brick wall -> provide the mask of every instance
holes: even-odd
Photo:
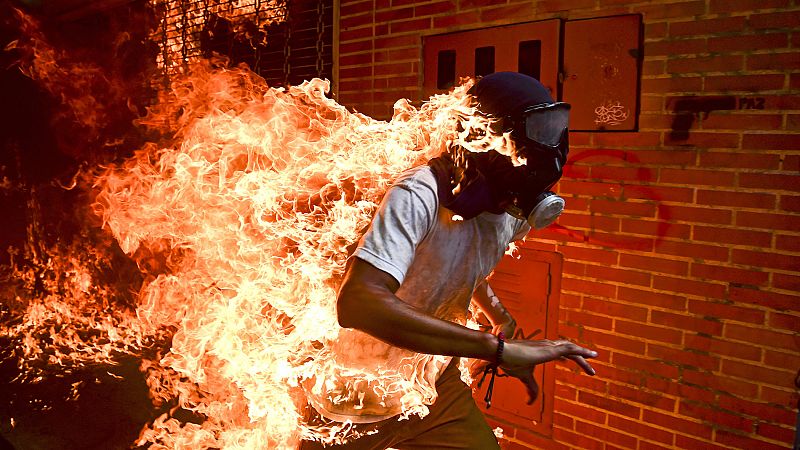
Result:
[[[638,133],[571,133],[572,162],[558,187],[568,206],[557,226],[530,236],[526,246],[564,254],[559,334],[600,350],[594,379],[580,374],[571,365],[559,364],[556,378],[554,426],[551,439],[514,427],[505,427],[505,448],[608,448],[653,449],[664,448],[791,448],[798,397],[793,381],[800,366],[800,147],[800,6],[799,0],[433,0],[341,0],[339,46],[339,102],[377,118],[386,118],[398,97],[420,101],[421,35],[558,17],[572,19],[641,12],[645,23],[640,125]],[[675,121],[686,101],[694,97],[725,98],[731,108],[692,115],[689,129],[675,130]]]

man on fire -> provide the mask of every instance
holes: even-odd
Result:
[[[386,194],[370,226],[351,258],[337,300],[338,321],[344,329],[334,345],[344,367],[373,367],[382,377],[392,373],[397,381],[382,384],[365,379],[347,383],[347,372],[316,383],[323,387],[308,397],[314,416],[329,423],[353,424],[355,439],[328,448],[355,449],[425,449],[450,448],[486,450],[500,446],[473,399],[469,388],[460,380],[459,357],[488,361],[487,373],[499,370],[525,384],[532,402],[538,392],[532,370],[538,364],[562,358],[572,360],[590,376],[595,372],[586,359],[595,357],[597,353],[566,341],[512,339],[515,322],[493,293],[486,280],[510,243],[523,238],[531,228],[546,228],[561,213],[565,201],[549,190],[560,178],[567,159],[569,104],[554,102],[547,90],[535,79],[518,73],[500,72],[481,78],[470,91],[480,111],[491,116],[512,138],[521,166],[494,150],[478,153],[456,148],[401,175]],[[492,333],[465,327],[470,300],[492,321]],[[319,443],[304,440],[301,449],[322,448]]]

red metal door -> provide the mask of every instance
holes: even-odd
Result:
[[[499,71],[516,71],[535,76],[550,90],[554,98],[557,94],[559,50],[560,42],[560,19],[550,20],[495,27],[423,37],[423,63],[424,67],[423,98],[446,91],[462,77],[473,77]]]
[[[514,338],[537,339],[557,339],[558,307],[562,254],[532,250],[523,247],[520,251],[521,258],[504,257],[490,278],[490,285],[506,307],[516,319],[518,326]],[[491,408],[484,411],[488,418],[547,435],[551,434],[554,380],[553,375],[554,369],[552,363],[538,366],[533,373],[540,389],[540,394],[533,404],[527,405],[528,395],[526,389],[517,379],[506,377],[498,377],[495,382]],[[475,401],[482,407],[488,379],[481,388],[474,393]]]

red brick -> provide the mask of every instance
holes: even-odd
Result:
[[[634,421],[613,415],[609,417],[609,426],[636,435],[643,439],[653,440],[659,442],[667,444],[672,444],[674,441],[674,433],[672,432],[649,426],[641,422]],[[641,443],[639,449],[642,450]]]
[[[737,268],[728,266],[710,265],[694,263],[691,269],[691,275],[697,278],[718,281],[725,281],[739,284],[754,285],[766,285],[769,275],[767,272]]]
[[[781,128],[783,123],[782,115],[776,114],[741,114],[722,112],[714,112],[703,118],[701,123],[704,130],[776,130]],[[720,165],[725,167],[748,168],[778,169],[779,155],[769,154],[729,153],[710,152],[701,155],[701,166],[712,165]]]
[[[579,402],[599,408],[599,409],[637,419],[639,418],[640,408],[636,406],[631,405],[603,396],[597,395],[584,391],[578,391],[578,398]]]
[[[741,227],[758,228],[764,228],[772,230],[781,230],[794,231],[800,229],[800,215],[778,214],[765,213],[746,211],[737,211],[736,224]]]
[[[699,440],[692,437],[682,435],[678,434],[676,437],[676,448],[685,449],[719,450],[732,450],[728,447],[724,446],[715,445],[711,443]]]
[[[699,223],[723,225],[728,225],[732,224],[732,211],[729,209],[718,209],[706,207],[671,206],[664,211],[668,211],[670,220],[676,220],[693,223]],[[668,218],[661,217],[663,220]]]
[[[767,442],[760,439],[733,433],[722,430],[717,430],[714,441],[727,446],[730,448],[749,448],[761,450],[785,450],[785,446]]]
[[[750,345],[739,342],[734,342],[722,339],[709,337],[700,335],[686,335],[686,347],[689,348],[726,356],[754,361],[760,361],[762,354],[762,348],[759,346]]]
[[[622,186],[618,183],[598,183],[579,181],[567,181],[561,180],[560,185],[561,191],[568,194],[583,195],[587,195],[595,197],[618,197],[622,190]]]
[[[676,39],[670,40],[652,41],[645,44],[645,53],[649,56],[663,56],[686,55],[692,55],[700,53],[705,53],[707,50],[706,38],[700,39]]]
[[[636,448],[637,438],[626,434],[619,433],[607,427],[603,426],[602,427],[584,422],[580,421],[576,421],[576,431],[582,434],[591,436],[599,439],[604,442],[617,444],[629,449]]]
[[[780,424],[789,425],[794,424],[796,419],[796,412],[783,408],[778,407],[761,402],[754,402],[734,397],[726,396],[721,396],[719,403],[720,407],[762,420]]]
[[[751,51],[755,49],[763,50],[764,49],[771,49],[786,48],[788,45],[788,33],[768,33],[770,34],[745,35],[714,37],[708,38],[708,52],[721,53],[741,51]]]
[[[612,356],[613,363],[619,367],[635,369],[645,373],[664,378],[677,378],[681,370],[675,365],[669,364],[659,361],[651,359],[647,359],[615,352]]]
[[[340,39],[342,43],[347,43],[348,41],[352,41],[373,36],[373,31],[371,27],[364,27],[351,30],[340,30]]]
[[[757,431],[758,435],[774,440],[782,442],[792,442],[796,432],[794,427],[784,427],[761,422],[757,424]]]
[[[788,171],[800,171],[800,155],[795,154],[793,155],[783,155],[782,169]],[[800,123],[800,115],[789,115],[790,119],[798,118],[797,119]]]
[[[780,12],[757,14],[754,13],[749,16],[748,23],[750,27],[757,30],[783,28],[795,28],[800,27],[800,12],[796,11],[780,11]]]
[[[665,37],[667,34],[667,22],[648,22],[644,24],[644,36],[646,40],[654,40]],[[602,3],[608,3],[608,0],[607,0]]]
[[[800,251],[800,236],[778,235],[776,241],[776,250],[780,250],[791,251],[795,252]]]
[[[440,14],[445,13],[449,14],[455,12],[457,7],[455,2],[451,0],[447,0],[443,1],[438,1],[430,3],[414,5],[414,16],[417,17]]]
[[[732,249],[732,261],[737,264],[748,265],[759,267],[773,268],[791,271],[800,267],[800,257],[789,255],[754,251],[739,249]]]
[[[796,296],[744,287],[731,286],[729,296],[730,300],[747,303],[770,308],[787,311],[796,311],[800,310],[800,297]]]
[[[609,298],[615,298],[616,287],[603,282],[598,282],[564,277],[562,280],[562,289],[566,291],[581,292],[579,293]]]
[[[528,3],[524,3],[522,4],[514,4],[506,6],[489,8],[485,8],[481,10],[481,21],[484,22],[507,21],[509,17],[513,17],[519,20],[536,13],[536,8]]]
[[[800,52],[783,52],[781,53],[755,54],[747,55],[747,70],[753,71],[756,70],[795,70],[800,69]]]
[[[657,180],[658,172],[649,168],[643,167],[616,167],[615,166],[592,166],[590,178],[605,180],[615,180],[634,181],[653,182]]]
[[[353,66],[353,65],[360,66],[367,64],[371,64],[373,61],[373,53],[362,53],[358,54],[341,55],[340,59],[340,63],[342,67]]]
[[[698,244],[692,243],[665,241],[659,241],[656,246],[656,251],[660,253],[664,253],[672,255],[716,261],[728,261],[728,249],[723,246]]]
[[[667,237],[683,239],[688,239],[691,231],[691,225],[670,223],[666,222],[670,218],[668,205],[659,205],[659,214],[663,217],[665,221],[623,219],[620,221],[622,233],[642,234],[654,236],[660,239]],[[660,212],[665,209],[668,212]]]
[[[758,394],[760,387],[751,380],[740,380],[726,376],[711,374],[707,372],[700,372],[688,369],[682,371],[682,378],[683,382],[710,389],[724,393],[736,396],[755,398]]]
[[[571,448],[579,448],[585,450],[605,450],[605,443],[590,438],[580,433],[576,433],[560,428],[553,429],[553,436],[555,440],[569,444]]]
[[[722,325],[719,321],[703,318],[695,317],[684,314],[677,314],[670,312],[654,310],[651,313],[651,322],[655,324],[668,326],[707,334],[708,335],[721,335],[722,331]]]
[[[583,420],[590,421],[599,424],[605,424],[607,415],[606,413],[595,408],[591,408],[581,404],[564,401],[558,401],[561,399],[556,399],[554,409],[564,414],[574,417],[580,418]]]
[[[641,217],[648,217],[655,218],[656,205],[652,203],[646,203],[618,200],[620,201],[612,201],[601,199],[592,199],[590,211],[593,213]]]
[[[720,190],[706,190],[698,189],[697,194],[697,204],[717,206],[726,206],[756,208],[773,210],[775,206],[776,202],[775,195],[763,193],[740,192]]]
[[[622,318],[642,322],[646,321],[649,311],[645,308],[615,302],[607,300],[603,300],[586,297],[583,304],[585,309],[589,310],[595,313],[606,315],[617,318]]]
[[[619,254],[615,251],[600,249],[575,247],[566,245],[559,247],[559,252],[563,254],[565,258],[582,261],[586,261],[609,265],[615,265],[617,262]]]
[[[763,74],[761,75],[742,75],[720,76],[707,76],[705,79],[705,92],[725,92],[740,91],[757,92],[782,89],[784,87],[785,77],[783,74]]]
[[[391,36],[388,36],[376,38],[374,44],[376,49],[387,49],[395,47],[405,48],[410,47],[414,47],[419,45],[419,35],[405,35],[395,36]],[[428,19],[419,19],[423,21]]]
[[[618,289],[618,298],[624,301],[636,303],[644,305],[670,309],[678,311],[685,311],[687,301],[685,297],[681,296],[654,292],[650,290],[641,290],[629,287],[621,286]]]
[[[682,415],[696,418],[716,424],[749,432],[753,430],[753,421],[749,419],[743,418],[721,410],[716,410],[704,405],[700,405],[690,402],[681,400],[678,411]]]
[[[794,353],[779,352],[771,350],[766,350],[764,363],[768,366],[779,368],[787,368],[800,367],[800,354]]]
[[[361,66],[363,67],[343,68],[340,69],[340,80],[345,80],[349,79],[358,78],[373,77],[373,66]],[[364,91],[361,91],[362,96]]]
[[[711,13],[721,13],[748,12],[756,11],[761,9],[780,8],[789,6],[789,0],[710,0],[709,11]]]
[[[800,196],[792,196],[783,194],[785,195],[781,195],[780,202],[779,210],[794,212],[800,212]]]
[[[789,408],[795,408],[800,399],[800,395],[798,395],[796,387],[790,390],[763,385],[760,390],[761,392],[759,400]]]
[[[724,319],[755,324],[763,324],[765,320],[765,313],[761,310],[721,303],[716,303],[705,300],[689,300],[689,312],[711,318]]]
[[[765,173],[739,173],[739,186],[742,187],[769,190],[781,190],[800,191],[800,176],[796,175],[787,175],[776,173],[771,174]]]
[[[620,257],[620,266],[652,271],[652,272],[665,273],[676,275],[686,275],[688,272],[688,263],[685,261],[665,259],[662,257],[655,257],[627,254],[622,254]]]
[[[426,30],[432,28],[432,19],[427,17],[422,18],[416,18],[414,19],[390,23],[390,33],[393,34],[414,31]]]
[[[664,75],[666,72],[666,61],[662,60],[647,60],[642,63],[641,75],[646,77],[650,77],[658,75]],[[645,108],[641,108],[641,111],[652,111],[651,109]],[[640,116],[640,127],[641,125],[643,116]],[[659,111],[662,109],[658,109]]]
[[[444,16],[438,16],[433,18],[433,28],[449,28],[467,25],[472,25],[479,22],[480,18],[480,13],[478,9],[457,14],[453,14]]]
[[[631,284],[643,286],[650,286],[651,277],[649,273],[616,268],[612,268],[603,266],[594,266],[587,269],[587,274],[595,278],[627,284]]]
[[[614,350],[621,350],[626,352],[640,354],[645,352],[645,343],[639,340],[630,339],[614,334],[603,333],[602,331],[586,329],[583,333],[583,337],[586,341],[588,347],[594,348],[598,346]]]
[[[669,25],[669,34],[673,36],[700,35],[705,36],[718,33],[741,31],[744,27],[746,18],[742,16],[728,17],[710,19],[692,20],[684,22],[671,22]]]
[[[370,27],[373,23],[373,16],[372,11],[367,11],[360,14],[342,17],[340,21],[341,30],[343,31],[350,30],[355,28],[369,25]]]
[[[639,185],[625,185],[621,198],[626,199],[638,199],[660,201],[680,202],[689,203],[693,201],[693,188],[683,187],[645,186]]]
[[[664,168],[660,170],[660,182],[667,183],[687,185],[700,185],[720,187],[725,186],[732,186],[735,180],[735,173],[726,171],[710,170],[675,169]]]
[[[684,368],[698,368],[712,371],[718,370],[720,362],[720,358],[712,354],[705,354],[701,352],[688,351],[685,349],[678,349],[670,348],[650,343],[648,346],[647,356],[672,364],[679,365]]]
[[[743,134],[742,147],[744,149],[789,150],[800,150],[800,134]]]
[[[343,55],[365,51],[373,50],[372,44],[373,44],[372,40],[364,40],[362,41],[355,41],[344,43],[340,45],[340,54]]]
[[[743,70],[745,58],[743,55],[726,55],[704,56],[691,55],[686,57],[670,59],[666,61],[666,72],[670,74],[681,73],[681,74],[694,73],[727,72],[733,72]]]
[[[692,146],[707,149],[711,149],[728,148],[733,149],[739,147],[740,135],[733,133],[727,133],[708,131],[710,132],[693,131],[685,137],[680,137],[676,134],[670,133],[665,134],[665,146],[683,146],[681,147]]]
[[[772,328],[785,329],[783,330],[794,331],[800,329],[800,316],[796,315],[789,314],[785,314],[774,312],[770,312],[769,324]]]
[[[767,347],[782,349],[788,349],[796,347],[795,337],[790,333],[785,333],[768,329],[748,326],[731,323],[725,324],[724,337],[732,340],[752,343]]]
[[[776,288],[796,291],[800,292],[800,276],[785,274],[773,273],[771,287]]]
[[[366,10],[371,10],[373,5],[372,0],[364,0],[360,1],[353,1],[343,2],[340,7],[340,16],[345,17],[353,15],[358,14]]]
[[[681,278],[676,278],[661,276],[654,276],[653,287],[660,290],[689,294],[709,298],[725,298],[725,286],[721,284],[692,280]]]
[[[758,154],[746,153],[716,152],[702,152],[700,156],[699,166],[704,168],[721,167],[735,169],[755,169],[778,170],[780,163],[780,156],[773,154],[766,154],[762,153]],[[771,128],[762,128],[766,130]]]
[[[644,20],[649,21],[658,19],[675,18],[690,16],[696,16],[704,14],[706,9],[705,1],[684,1],[679,3],[671,3],[667,8],[662,4],[645,5],[636,7],[636,11],[644,14]]]
[[[572,9],[592,8],[595,4],[594,0],[539,0],[536,6],[536,13],[541,14],[562,11],[568,11]]]
[[[669,430],[673,430],[679,433],[687,433],[701,438],[710,439],[712,435],[712,430],[710,426],[705,424],[681,418],[673,414],[666,414],[661,412],[649,410],[643,410],[643,422],[647,424],[652,424]]]
[[[593,136],[594,142],[599,148],[618,147],[622,146],[637,147],[654,147],[660,145],[660,133],[654,132],[641,131],[639,132],[599,133]]]
[[[581,326],[606,330],[611,330],[613,321],[611,318],[599,316],[581,311],[567,311],[567,321],[575,324]]]
[[[692,76],[670,76],[670,77],[642,79],[641,84],[642,93],[694,93],[702,91],[702,77]]]
[[[607,233],[596,231],[590,231],[585,242],[594,245],[605,247],[641,251],[652,251],[654,246],[654,239],[645,237],[631,236],[618,233]]]
[[[673,344],[680,344],[684,333],[679,329],[675,329],[667,327],[663,327],[616,319],[614,331],[621,334],[633,336],[643,340],[654,341],[658,341]]]
[[[573,214],[568,211],[562,214],[559,218],[559,225],[571,228],[580,228],[595,231],[600,230],[615,233],[619,231],[619,225],[620,219],[611,217],[585,214]]]
[[[699,241],[714,242],[736,245],[746,245],[762,247],[771,247],[772,233],[749,230],[742,230],[737,228],[707,227],[694,225],[692,239]]]

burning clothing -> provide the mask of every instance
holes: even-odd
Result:
[[[436,178],[429,167],[423,166],[405,172],[388,191],[366,234],[362,238],[354,255],[395,278],[401,284],[396,294],[402,301],[434,317],[461,324],[465,323],[470,300],[475,287],[486,278],[502,257],[508,244],[522,237],[531,229],[526,222],[504,214],[483,213],[471,220],[453,220],[453,212],[439,205]],[[342,329],[332,349],[340,366],[339,371],[323,380],[318,379],[309,393],[310,402],[322,416],[337,421],[349,420],[355,423],[377,422],[409,411],[424,415],[437,398],[436,381],[450,361],[451,357],[421,354],[393,346],[355,329]]]

